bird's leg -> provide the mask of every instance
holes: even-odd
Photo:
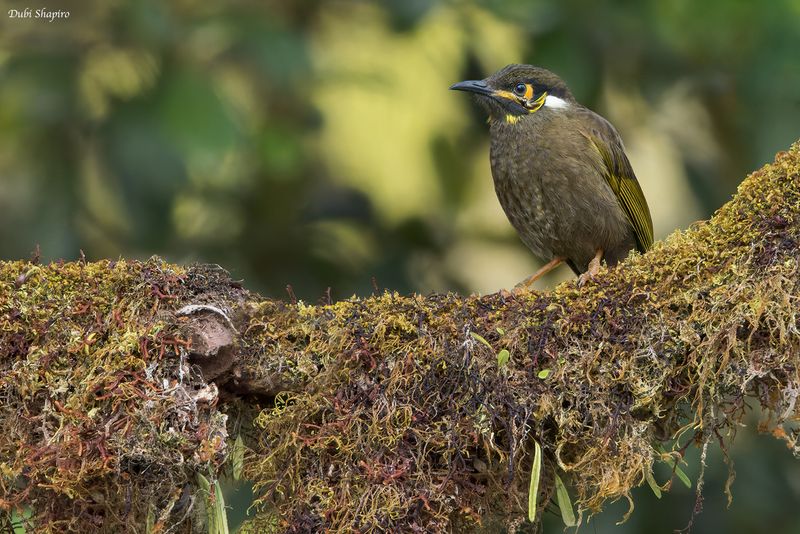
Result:
[[[578,279],[578,285],[583,286],[588,280],[593,280],[595,275],[598,274],[601,266],[601,260],[604,253],[603,249],[597,249],[596,253],[594,257],[589,263],[587,271],[581,274]]]
[[[516,285],[512,292],[514,295],[519,294],[530,289],[530,286],[536,281],[565,261],[566,258],[557,256],[539,269],[532,275]]]

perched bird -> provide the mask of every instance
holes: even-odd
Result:
[[[471,92],[488,113],[491,143],[490,162],[496,193],[506,215],[526,246],[547,263],[520,285],[527,286],[565,261],[578,276],[580,285],[597,274],[602,260],[613,267],[634,248],[643,253],[651,247],[653,240],[652,221],[644,195],[627,158],[619,134],[607,120],[577,102],[562,79],[548,70],[534,66],[512,64],[483,80],[471,80],[453,84],[450,89]]]

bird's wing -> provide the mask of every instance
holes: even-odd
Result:
[[[580,131],[599,154],[604,164],[604,176],[618,200],[630,222],[634,230],[638,250],[643,253],[651,247],[653,242],[653,228],[651,216],[644,195],[624,150],[623,144],[619,135],[610,123],[600,116],[586,108],[585,112],[588,118],[584,123],[589,126]]]

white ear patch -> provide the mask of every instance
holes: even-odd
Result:
[[[544,107],[555,109],[565,109],[569,107],[569,103],[561,98],[548,94],[546,98],[544,103]]]

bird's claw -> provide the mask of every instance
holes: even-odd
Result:
[[[601,266],[601,260],[603,253],[603,249],[598,249],[593,259],[589,263],[587,271],[581,274],[578,279],[578,287],[583,287],[589,280],[594,281],[594,277],[599,273]]]
[[[578,287],[582,287],[589,281],[594,281],[594,275],[595,274],[590,271],[589,271],[582,273],[578,278],[578,279],[577,283]]]
[[[511,291],[502,288],[499,292],[500,296],[505,299],[511,299],[509,298],[519,297],[529,292],[530,290],[529,286],[523,283],[521,283],[512,288]]]
[[[530,292],[531,290],[529,286],[522,284],[514,287],[511,292],[513,296],[518,297]]]

